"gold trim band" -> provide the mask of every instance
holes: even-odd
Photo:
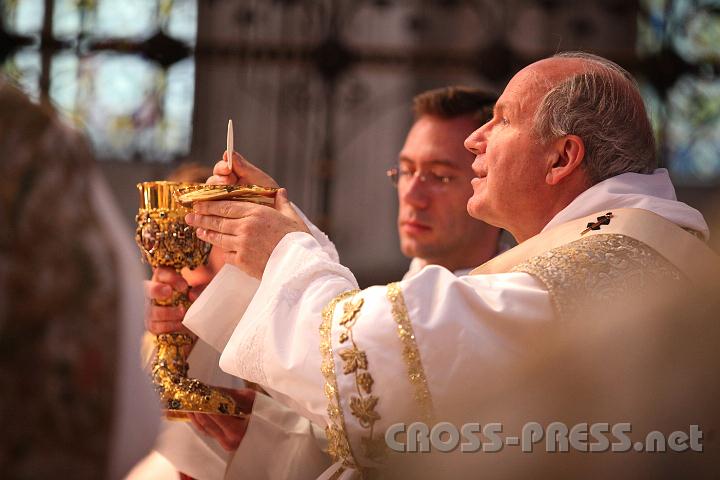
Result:
[[[328,440],[328,453],[334,461],[342,462],[344,466],[358,470],[358,465],[353,454],[348,437],[339,396],[332,346],[332,322],[336,306],[341,301],[358,293],[360,290],[352,290],[343,293],[332,299],[322,311],[322,322],[320,326],[320,351],[322,359],[321,371],[325,379],[324,392],[328,400],[328,406],[327,410],[330,421],[330,425],[325,429]]]
[[[414,389],[414,397],[419,408],[423,420],[429,424],[433,423],[434,417],[434,406],[427,382],[420,354],[399,283],[392,283],[387,286],[386,298],[390,301],[392,308],[392,317],[398,326],[397,331],[398,336],[403,346],[403,357],[407,367],[408,378]]]

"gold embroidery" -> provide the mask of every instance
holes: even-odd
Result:
[[[360,425],[365,428],[371,428],[374,422],[380,419],[380,417],[375,410],[378,401],[377,397],[370,395],[364,397],[352,396],[350,403],[351,413],[358,418]]]
[[[341,350],[338,352],[341,358],[344,362],[343,373],[348,374],[355,372],[359,369],[367,369],[367,360],[365,352],[361,351],[354,347]]]
[[[320,330],[320,350],[322,358],[321,370],[325,380],[324,392],[328,400],[327,412],[331,423],[326,429],[326,435],[328,439],[328,453],[334,461],[342,462],[344,466],[351,468],[358,468],[348,439],[342,410],[340,405],[338,389],[333,356],[331,335],[332,331],[332,320],[337,303],[356,294],[359,290],[352,290],[337,296],[323,309]]]
[[[402,293],[398,283],[390,283],[387,288],[386,296],[392,305],[392,316],[398,326],[397,330],[398,336],[403,345],[403,357],[406,363],[409,381],[414,388],[414,396],[423,420],[429,424],[433,422],[434,414],[434,408],[417,344]]]
[[[356,417],[361,427],[369,430],[368,435],[361,437],[361,446],[364,456],[373,460],[379,460],[383,455],[384,449],[372,448],[366,448],[370,445],[375,445],[378,440],[373,438],[375,422],[381,418],[376,409],[379,398],[370,394],[374,380],[368,371],[368,361],[366,353],[358,348],[353,335],[353,329],[364,302],[361,298],[354,302],[349,300],[343,305],[343,314],[339,323],[346,330],[340,333],[339,341],[343,343],[349,340],[352,346],[341,350],[338,353],[344,362],[343,369],[344,374],[354,374],[357,394],[350,397],[350,408],[352,415]]]
[[[374,381],[371,375],[367,372],[363,372],[358,375],[357,380],[357,384],[361,387],[363,391],[369,394],[372,390],[372,386]]]
[[[361,298],[356,302],[347,301],[343,306],[343,315],[339,323],[342,325],[345,325],[350,322],[354,322],[357,315],[359,313],[364,302],[364,298]]]
[[[539,279],[548,289],[553,306],[561,319],[573,319],[580,317],[584,306],[606,304],[626,293],[650,288],[660,282],[681,280],[680,271],[647,245],[628,236],[617,234],[595,234],[548,251],[514,267],[511,271],[528,273]]]
[[[361,427],[369,429],[369,435],[361,437],[361,447],[365,456],[371,459],[378,459],[386,450],[377,446],[381,439],[373,438],[374,424],[380,417],[376,410],[378,398],[370,394],[374,380],[367,370],[368,364],[366,353],[359,349],[353,337],[353,328],[364,302],[362,298],[354,302],[349,300],[343,305],[343,314],[339,323],[345,330],[340,333],[339,340],[342,344],[349,340],[352,346],[338,351],[338,354],[343,361],[343,374],[354,374],[358,394],[350,397],[350,408],[352,415],[356,417]],[[355,469],[367,476],[373,474],[373,469],[361,467],[356,461],[349,439],[340,400],[332,348],[332,322],[337,304],[358,293],[358,289],[341,294],[333,299],[323,310],[320,330],[321,340],[320,349],[322,357],[321,369],[325,379],[325,394],[328,399],[328,414],[331,424],[325,429],[328,440],[328,454],[336,461],[341,462],[346,467]]]

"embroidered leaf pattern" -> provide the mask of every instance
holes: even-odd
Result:
[[[348,374],[354,372],[358,369],[367,369],[367,360],[365,352],[361,351],[354,347],[341,350],[338,352],[341,358],[344,362],[343,370],[344,374]]]
[[[375,410],[378,400],[375,396],[370,395],[362,398],[357,396],[351,397],[350,408],[353,415],[357,417],[360,424],[363,428],[368,428],[376,421],[380,419],[379,415]]]
[[[360,310],[364,302],[364,298],[360,298],[355,302],[347,301],[343,306],[343,315],[339,323],[342,325],[345,325],[350,322],[356,317]]]

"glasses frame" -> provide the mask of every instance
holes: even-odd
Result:
[[[394,187],[398,189],[401,179],[407,176],[408,180],[418,178],[420,182],[430,187],[434,187],[438,189],[442,189],[452,182],[452,177],[434,175],[432,172],[421,173],[421,171],[417,170],[411,174],[407,173],[403,174],[399,167],[392,167],[386,171],[386,175],[390,180]]]

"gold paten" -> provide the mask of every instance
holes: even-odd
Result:
[[[162,266],[172,268],[179,272],[184,267],[193,268],[206,263],[211,245],[198,239],[193,228],[186,224],[184,218],[191,210],[178,202],[173,195],[177,189],[203,186],[196,184],[157,181],[137,184],[140,197],[140,208],[136,218],[137,226],[135,238],[145,261],[155,268]],[[185,412],[196,412],[242,416],[238,405],[228,393],[186,376],[189,368],[186,354],[194,340],[190,335],[174,333],[159,335],[156,340],[156,356],[152,365],[152,379],[168,418],[187,419]],[[190,305],[187,293],[174,292],[170,299],[154,302],[159,305]]]
[[[177,202],[187,207],[191,206],[193,202],[197,201],[220,200],[240,200],[259,204],[270,205],[274,205],[274,199],[278,189],[277,188],[263,187],[255,185],[219,185],[195,184],[180,187],[176,190],[175,197]]]

